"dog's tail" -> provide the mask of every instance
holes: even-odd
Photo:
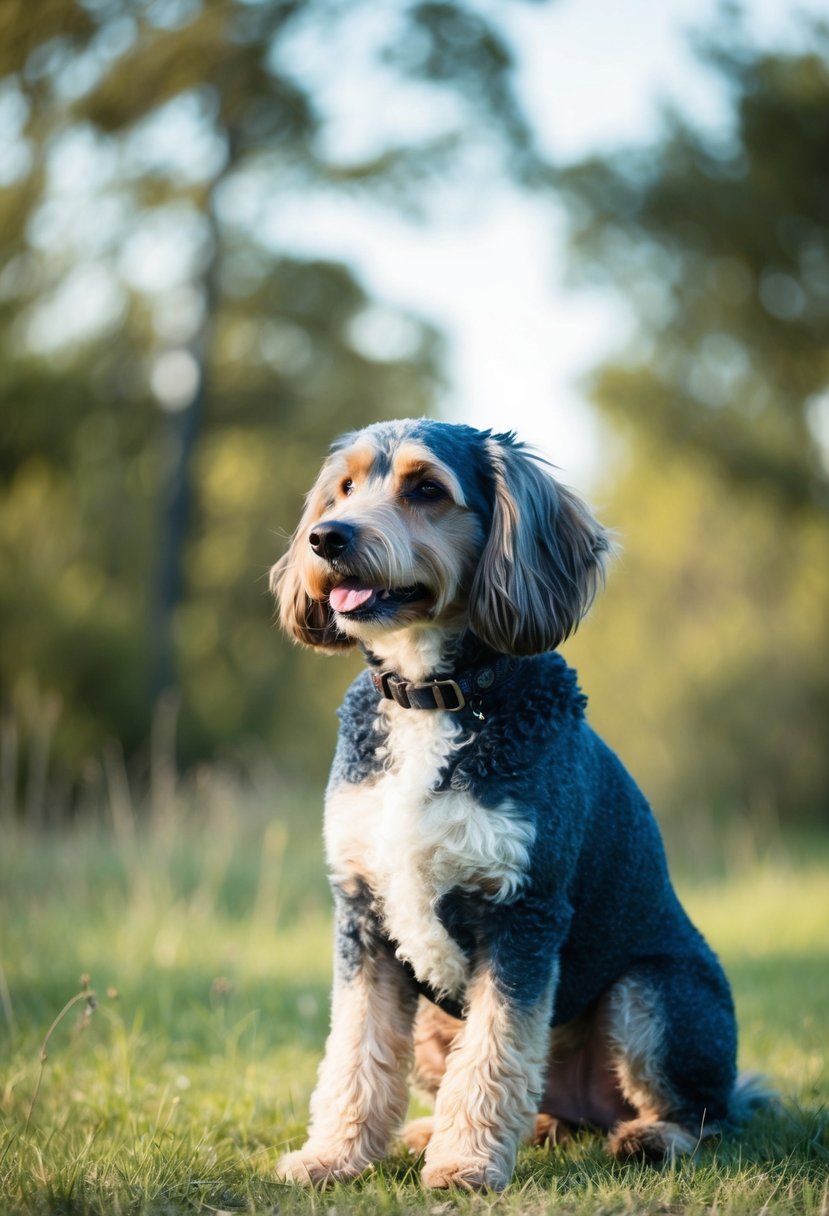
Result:
[[[728,1123],[733,1126],[740,1127],[748,1123],[755,1114],[764,1109],[772,1109],[780,1105],[780,1096],[764,1075],[753,1072],[741,1072],[738,1076],[729,1102]]]

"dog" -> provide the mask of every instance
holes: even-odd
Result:
[[[434,1116],[409,1124],[403,1137],[423,1158],[422,1183],[431,1188],[504,1189],[511,1177],[522,1138],[555,1143],[580,1124],[605,1129],[616,1157],[658,1160],[689,1152],[734,1116],[739,1099],[736,1022],[729,985],[718,960],[685,913],[671,885],[659,829],[641,792],[613,753],[589,727],[576,676],[555,649],[575,630],[601,584],[613,541],[582,500],[555,480],[548,464],[510,434],[422,419],[377,423],[334,442],[287,551],[270,572],[281,624],[296,641],[332,655],[359,646],[367,663],[346,694],[325,804],[325,845],[335,908],[335,960],[330,1033],[313,1098],[307,1142],[279,1162],[280,1177],[305,1183],[352,1179],[386,1154],[406,1115],[410,1075],[435,1098]]]

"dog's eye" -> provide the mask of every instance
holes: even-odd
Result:
[[[437,501],[446,497],[446,492],[443,487],[438,482],[431,480],[425,480],[411,487],[406,496],[416,502],[430,502]]]
[[[342,483],[340,488],[342,493],[347,496],[351,494],[354,488],[354,484],[352,479],[345,479]]]

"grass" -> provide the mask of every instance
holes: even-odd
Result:
[[[400,1150],[359,1183],[308,1194],[273,1179],[279,1153],[300,1140],[327,1025],[330,943],[328,898],[320,860],[318,804],[287,790],[248,794],[211,776],[139,831],[128,803],[121,802],[105,823],[84,822],[60,834],[39,835],[5,827],[0,867],[0,1212],[26,1213],[312,1212],[317,1213],[565,1213],[829,1213],[829,1067],[829,849],[824,846],[731,850],[706,869],[681,872],[679,886],[692,914],[719,951],[732,978],[742,1027],[741,1066],[766,1072],[784,1097],[781,1109],[760,1115],[743,1136],[703,1147],[696,1158],[662,1170],[610,1162],[598,1136],[583,1135],[567,1151],[522,1150],[513,1184],[503,1196],[438,1195],[419,1188],[417,1165]]]

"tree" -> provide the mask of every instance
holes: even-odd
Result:
[[[824,660],[829,644],[829,395],[829,190],[822,168],[829,152],[829,73],[825,32],[811,30],[809,53],[772,54],[751,48],[741,27],[728,25],[703,47],[708,60],[727,80],[733,100],[733,128],[726,138],[700,132],[674,114],[659,145],[571,166],[558,179],[571,205],[576,273],[611,282],[634,307],[638,327],[628,349],[612,357],[591,376],[593,399],[626,441],[622,471],[609,493],[605,514],[622,532],[624,554],[593,621],[573,648],[588,689],[596,689],[597,719],[663,809],[690,821],[702,810],[784,820],[824,817],[829,803],[829,671]]]
[[[701,48],[709,64],[724,77],[733,100],[733,130],[719,137],[698,130],[674,113],[659,147],[620,152],[604,160],[593,159],[564,170],[555,179],[571,205],[574,263],[622,291],[639,316],[639,331],[626,358],[607,362],[594,381],[594,396],[607,415],[701,451],[732,479],[776,495],[788,506],[829,510],[829,475],[826,451],[826,391],[829,384],[829,185],[820,169],[829,155],[829,33],[820,26],[806,31],[814,52],[784,54],[753,52],[743,27],[728,24]]]
[[[142,749],[157,694],[171,683],[182,693],[181,756],[188,761],[245,738],[265,740],[280,761],[322,773],[334,726],[333,708],[350,669],[325,670],[280,646],[271,629],[265,574],[294,522],[327,440],[340,431],[385,416],[432,411],[439,381],[439,340],[427,324],[405,317],[365,338],[378,310],[347,270],[292,257],[265,229],[269,201],[281,192],[319,189],[372,192],[395,206],[424,207],[432,182],[469,176],[481,147],[526,181],[538,167],[531,136],[514,96],[512,59],[497,28],[463,4],[407,3],[379,15],[372,62],[398,86],[406,78],[415,98],[453,96],[452,118],[405,145],[382,140],[360,161],[343,161],[327,136],[321,80],[296,69],[302,46],[340,45],[339,65],[348,59],[350,24],[375,6],[327,0],[46,0],[36,9],[14,0],[0,10],[0,98],[16,136],[1,194],[0,345],[9,374],[0,387],[0,409],[11,422],[0,439],[0,465],[5,475],[0,530],[0,674],[7,704],[27,702],[38,717],[38,689],[59,693],[64,707],[55,745],[62,765],[76,774],[107,737],[117,736],[132,757]]]

